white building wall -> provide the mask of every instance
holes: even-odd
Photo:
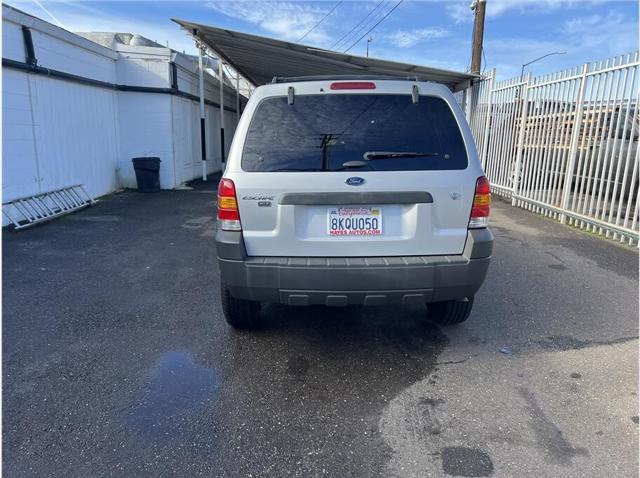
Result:
[[[232,111],[225,111],[224,114],[225,140],[225,158],[229,154],[231,142],[233,138],[236,128],[237,124],[236,117],[236,113]]]
[[[170,189],[201,175],[199,106],[197,101],[169,94],[125,91],[73,82],[3,67],[3,129],[3,202],[75,184],[83,184],[90,195],[96,197],[109,193],[120,187],[136,187],[131,157],[158,156],[162,160],[160,174],[162,188]],[[99,45],[33,17],[3,6],[3,58],[24,63],[25,55],[21,24],[30,27],[38,65],[83,77],[120,85],[171,88],[171,60],[177,64],[179,90],[198,96],[197,66],[192,59],[163,48],[118,45],[118,52]],[[219,108],[209,104],[206,108],[208,174],[220,170]],[[235,112],[225,111],[225,135],[227,152],[235,127]],[[209,101],[219,102],[218,83],[207,75],[206,96]],[[225,86],[225,104],[235,109],[235,91]]]
[[[112,83],[116,82],[115,62],[118,57],[113,51],[99,45],[94,45],[88,40],[78,37],[78,42],[70,42],[74,37],[70,39],[62,39],[33,27],[31,31],[34,48],[39,65],[84,77]]]
[[[15,23],[8,21],[3,21],[2,42],[2,52],[3,58],[18,61],[23,61],[25,56],[24,46],[22,37],[21,26],[19,23]],[[3,8],[3,20],[5,20],[4,15],[5,12]]]
[[[121,45],[118,51],[119,55],[116,64],[117,83],[132,86],[136,86],[166,88],[170,87],[170,60],[172,52],[167,48],[135,47],[128,47]]]
[[[173,124],[174,148],[177,183],[181,183],[202,175],[200,132],[199,104],[180,97],[173,97]],[[222,167],[220,140],[220,117],[219,108],[206,104],[205,108],[207,173],[220,171]],[[225,111],[225,149],[227,155],[235,127],[235,112]]]
[[[105,195],[117,188],[113,161],[117,152],[116,91],[78,84],[3,67],[3,202],[75,184],[82,183],[91,196]],[[21,25],[30,26],[39,65],[103,81],[114,81],[117,53],[78,37],[77,44],[69,43],[77,36],[60,29],[57,37],[47,33],[53,26],[34,18],[3,7],[3,58],[24,62],[25,54]],[[36,30],[41,23],[43,31]]]
[[[200,176],[202,173],[200,145],[200,125],[199,106],[192,101],[178,97],[172,97],[172,103],[173,113],[172,128],[174,151],[174,159],[176,182],[181,183],[186,181],[190,178]],[[211,152],[207,150],[207,158],[211,159]],[[212,162],[207,165],[212,169]]]
[[[3,167],[2,196],[4,201],[10,200],[28,195],[33,191],[39,191],[39,177],[34,134],[34,126],[30,101],[29,85],[25,74],[14,70],[3,70],[2,98],[3,112],[2,118],[3,126],[3,138],[2,145]]]
[[[40,180],[39,193],[76,184],[83,184],[87,192],[94,197],[106,194],[118,188],[113,160],[117,154],[118,141],[115,121],[116,113],[116,93],[110,90],[75,84],[66,81],[54,80],[41,76],[29,75],[28,81],[32,84],[31,96],[34,119],[35,143],[38,161]],[[3,183],[10,179],[5,177]]]
[[[174,156],[171,131],[172,119],[171,96],[167,95],[139,93],[135,92],[118,92],[120,149],[117,154],[118,159],[117,164],[121,187],[136,188],[136,182],[135,175],[131,159],[135,157],[152,156],[159,157],[161,161],[160,175],[161,189],[172,189],[181,183],[176,181],[173,164]]]

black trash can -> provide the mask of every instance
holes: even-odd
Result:
[[[160,187],[159,172],[161,160],[157,157],[140,157],[132,159],[133,166],[135,171],[138,191],[147,193],[160,191]]]

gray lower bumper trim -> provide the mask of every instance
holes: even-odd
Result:
[[[417,305],[426,303],[432,300],[433,290],[427,289],[420,289],[404,291],[388,290],[340,292],[330,291],[283,290],[280,290],[280,302],[284,304],[296,306],[305,306],[313,304],[319,304],[329,306],[345,306],[353,304],[359,304],[367,306],[380,306],[392,303],[398,303],[404,305]]]
[[[334,257],[323,258],[313,257],[244,257],[244,247],[240,233],[227,233],[217,236],[218,253],[222,279],[236,298],[297,305],[321,304],[335,306],[354,304],[372,305],[422,303],[464,298],[473,296],[483,283],[489,265],[493,239],[489,230],[474,230],[469,233],[463,254],[446,256]]]
[[[245,261],[219,260],[223,280],[235,297],[268,302],[278,302],[294,305],[318,304],[335,305],[360,304],[379,305],[389,303],[428,302],[471,297],[478,291],[485,277],[490,259],[467,259],[462,256],[413,256],[407,257],[372,258],[249,258]]]

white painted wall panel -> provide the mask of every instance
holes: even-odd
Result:
[[[118,167],[122,185],[126,187],[136,187],[134,170],[131,161],[132,157],[151,156],[156,156],[161,158],[160,180],[162,188],[170,189],[175,187],[175,180],[173,163],[172,120],[171,96],[163,94],[152,94],[132,92],[119,92],[118,98],[119,136],[120,143]]]
[[[171,86],[170,74],[169,57],[166,56],[161,58],[140,58],[124,57],[118,60],[116,66],[118,83],[134,86],[139,86],[163,88],[167,88]]]
[[[89,78],[95,79],[112,83],[116,83],[115,60],[111,58],[59,39],[45,33],[32,29],[32,36],[38,65]]]
[[[200,124],[199,103],[182,98],[174,97],[173,130],[177,185],[201,177],[202,173],[200,133]],[[220,137],[219,123],[220,125],[219,108],[207,105],[205,111],[207,162],[207,170],[208,174],[221,170]],[[230,143],[235,127],[234,123],[229,131],[225,131],[225,148],[228,153]],[[225,119],[229,125],[230,118],[235,118],[235,113],[226,112]]]
[[[231,142],[233,138],[235,132],[236,126],[236,113],[225,110],[224,117],[225,139],[225,157],[227,157],[229,153]]]
[[[42,190],[50,190],[81,183],[90,195],[95,197],[109,193],[117,188],[116,179],[117,138],[115,119],[115,92],[110,90],[81,85],[40,76],[32,76],[32,98],[34,114],[36,143]]]
[[[2,155],[3,159],[2,164],[3,172],[2,191],[3,201],[23,197],[34,191],[38,190],[37,162],[27,78],[25,73],[4,68],[2,72],[3,86],[2,90],[3,110],[2,120],[3,128]]]
[[[178,184],[183,183],[201,175],[200,149],[199,132],[200,128],[199,123],[199,116],[197,104],[194,108],[194,102],[183,98],[173,97],[173,120],[174,155],[176,175],[176,181]],[[198,166],[200,172],[196,171],[196,166]],[[197,137],[197,141],[193,140]],[[209,150],[207,155],[209,158]]]
[[[206,129],[207,129],[206,133],[208,144],[210,144],[210,151],[207,158],[215,165],[215,172],[221,169],[220,138],[220,117],[219,108],[208,105],[205,110]]]
[[[15,23],[5,21],[3,22],[2,37],[2,56],[5,58],[21,62],[25,61],[25,52],[22,33],[21,26]]]

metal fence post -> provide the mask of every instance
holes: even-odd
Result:
[[[522,107],[520,121],[520,127],[516,152],[516,156],[514,168],[514,172],[512,198],[512,205],[516,206],[516,196],[518,193],[518,189],[520,181],[521,173],[520,171],[521,167],[523,153],[525,133],[527,128],[528,104],[528,95],[529,85],[531,84],[532,76],[531,72],[529,72],[523,85],[522,86],[522,93],[520,97],[522,103]]]
[[[561,211],[566,211],[569,202],[575,165],[577,151],[583,114],[584,96],[587,79],[587,75],[589,67],[589,63],[584,63],[579,87],[575,115],[569,151],[569,155],[565,174],[562,197],[561,204]],[[564,225],[566,221],[566,214],[560,214],[559,220]]]
[[[488,150],[489,136],[490,125],[491,121],[493,89],[495,81],[496,73],[496,69],[494,68],[491,73],[491,77],[489,81],[488,88],[489,88],[487,98],[487,109],[485,121],[485,125],[483,137],[483,149],[481,155],[481,164],[484,170],[486,163]]]
[[[470,100],[472,93],[472,86],[468,86],[468,87],[459,91],[460,95],[461,107],[464,113],[466,119],[469,124],[471,124],[471,109]]]

